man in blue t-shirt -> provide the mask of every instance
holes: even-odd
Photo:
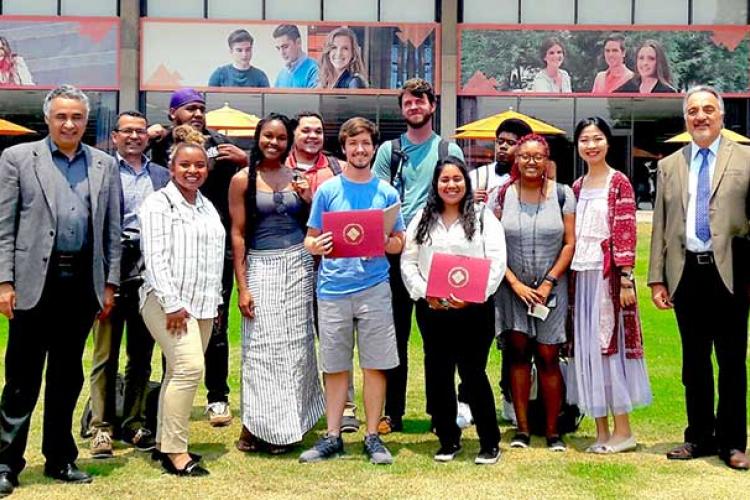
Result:
[[[269,82],[266,73],[250,64],[253,52],[254,39],[246,29],[237,29],[228,36],[228,43],[233,63],[216,68],[210,77],[208,85],[214,87],[269,87]]]
[[[433,130],[432,119],[436,109],[436,98],[431,84],[419,77],[405,81],[398,97],[399,105],[408,130],[400,136],[401,159],[397,174],[391,179],[392,142],[386,142],[379,149],[373,167],[374,175],[387,182],[391,182],[400,194],[404,220],[407,225],[417,212],[426,202],[439,154],[441,139]],[[386,374],[388,379],[385,412],[380,428],[382,434],[402,430],[402,419],[404,414],[408,371],[408,342],[412,324],[413,303],[402,281],[400,270],[400,255],[393,255],[389,257],[391,266],[390,283],[400,365]],[[449,143],[447,150],[448,154],[463,159],[463,152],[455,143]]]
[[[300,32],[297,26],[289,24],[277,26],[273,32],[274,44],[284,62],[284,67],[278,72],[274,87],[287,88],[316,88],[318,84],[318,75],[319,71],[318,62],[306,55],[302,48],[302,41]]]
[[[378,426],[385,396],[386,379],[384,371],[399,365],[391,304],[388,261],[385,257],[332,259],[324,257],[320,266],[317,285],[319,328],[319,358],[325,381],[327,434],[317,441],[314,447],[300,454],[300,462],[314,462],[334,457],[343,452],[343,442],[340,436],[341,419],[347,398],[349,374],[353,367],[354,331],[356,327],[360,367],[363,372],[363,390],[366,424],[364,445],[371,462],[377,464],[390,464],[394,460],[378,435]],[[322,232],[322,219],[325,212],[373,209],[385,209],[399,202],[398,193],[393,187],[372,175],[370,167],[378,137],[377,127],[367,119],[356,117],[344,122],[339,133],[339,140],[346,155],[347,165],[342,174],[325,182],[314,195],[304,246],[314,255],[327,256],[333,248],[331,232]],[[385,251],[390,254],[400,254],[404,240],[404,225],[400,212],[392,231],[386,238]]]

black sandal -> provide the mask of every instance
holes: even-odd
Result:
[[[526,433],[520,432],[516,432],[511,440],[510,445],[511,448],[528,448],[530,445],[530,435]]]
[[[151,454],[151,459],[155,461],[161,461],[165,457],[167,457],[167,454],[163,453],[157,449],[154,449]],[[189,456],[190,456],[192,461],[199,462],[202,460],[202,455],[192,452],[188,452]]]

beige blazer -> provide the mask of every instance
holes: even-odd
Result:
[[[688,197],[689,158],[691,147],[687,145],[658,163],[657,190],[653,217],[648,284],[665,283],[672,297],[678,288],[684,267],[686,246],[686,224]],[[733,271],[732,239],[748,235],[748,221],[746,206],[750,176],[750,150],[732,141],[722,137],[719,147],[713,176],[709,212],[712,245],[716,264],[722,280],[729,291],[733,291],[734,280]]]

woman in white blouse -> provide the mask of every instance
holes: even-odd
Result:
[[[139,213],[142,234],[141,240],[145,266],[144,284],[141,289],[141,313],[148,328],[164,354],[166,365],[159,398],[155,456],[160,458],[165,471],[180,476],[203,476],[209,472],[198,464],[199,457],[188,453],[188,425],[195,394],[204,372],[204,354],[218,307],[222,302],[221,281],[224,256],[225,233],[218,214],[212,203],[198,192],[208,176],[208,157],[202,146],[203,136],[186,125],[184,130],[175,130],[176,141],[181,131],[185,142],[176,142],[170,160],[171,181],[165,187],[146,198]]]
[[[480,451],[475,460],[477,464],[495,464],[500,456],[499,444],[500,438],[493,393],[485,371],[488,355],[494,336],[494,316],[491,298],[504,276],[506,265],[504,230],[491,212],[482,209],[476,212],[466,166],[459,158],[450,156],[436,165],[431,191],[424,209],[414,217],[408,228],[404,252],[401,259],[401,270],[405,285],[416,305],[416,316],[423,338],[427,405],[431,412],[440,447],[434,458],[438,461],[450,461],[461,451],[460,430],[456,423],[457,406],[454,381],[456,367],[459,372],[476,425],[480,441]],[[433,253],[441,253],[491,259],[491,264],[484,304],[471,304],[453,297],[426,297],[427,283]]]

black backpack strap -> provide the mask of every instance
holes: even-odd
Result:
[[[558,183],[556,183],[556,188],[558,203],[560,208],[561,214],[563,209],[565,203],[565,199],[566,197],[564,188],[562,184]]]
[[[390,183],[393,187],[396,177],[400,175],[403,162],[405,161],[404,154],[401,149],[401,144],[400,137],[398,137],[390,141],[391,147],[390,172]]]
[[[330,155],[326,155],[328,162],[328,166],[334,175],[334,176],[338,175],[342,173],[342,169],[339,160],[334,156]]]
[[[449,142],[441,138],[439,143],[438,154],[438,160],[441,161],[445,160],[449,155]]]

